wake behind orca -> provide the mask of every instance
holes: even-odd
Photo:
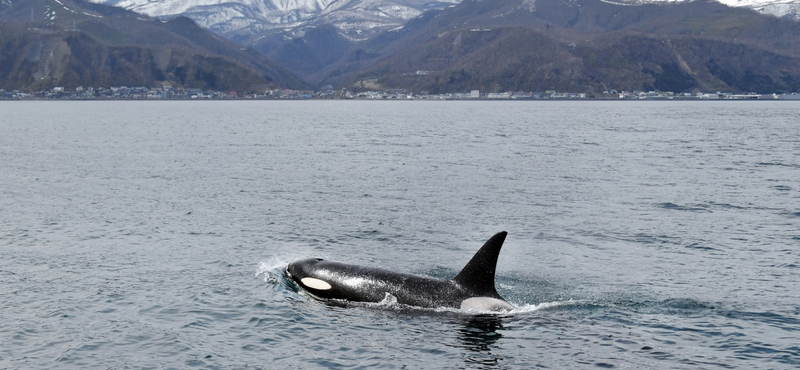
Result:
[[[295,261],[287,265],[286,274],[303,289],[319,298],[358,302],[381,302],[389,295],[394,296],[399,304],[427,308],[447,307],[466,310],[483,311],[510,310],[514,308],[497,293],[495,286],[495,273],[498,256],[508,232],[502,231],[492,236],[453,279],[443,280],[368,267],[331,262],[318,258],[312,258]]]

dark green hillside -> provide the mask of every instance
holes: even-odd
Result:
[[[272,87],[307,88],[306,84],[290,72],[256,52],[245,49],[198,27],[192,20],[180,17],[165,23],[120,9],[76,0],[61,0],[62,5],[52,0],[17,0],[0,8],[0,81],[0,89],[42,90],[58,86],[69,88],[80,86],[154,86],[167,85],[205,89],[247,91]]]
[[[377,78],[380,84],[386,86],[402,86],[416,91],[425,90],[438,93],[479,89],[485,91],[540,91],[544,90],[601,92],[609,88],[621,90],[652,90],[682,92],[695,90],[710,91],[738,91],[783,92],[799,91],[800,62],[799,58],[744,45],[717,40],[688,37],[663,37],[629,34],[622,36],[610,35],[605,38],[567,44],[552,37],[544,32],[522,28],[502,28],[489,31],[455,31],[439,40],[411,47],[394,57],[377,64],[371,72],[363,74],[364,78]],[[436,71],[433,75],[416,75],[417,70]]]
[[[379,87],[446,92],[480,89],[486,91],[538,91],[547,90],[601,92],[607,89],[625,90],[771,92],[800,91],[800,23],[765,16],[746,9],[730,8],[719,3],[701,0],[688,3],[633,6],[621,6],[597,0],[465,0],[454,7],[425,14],[411,21],[404,28],[352,46],[345,52],[338,45],[334,53],[325,53],[323,49],[314,49],[314,67],[297,67],[294,71],[315,81],[348,87]],[[280,48],[270,54],[276,61],[302,60],[311,51]],[[369,58],[350,58],[356,50]],[[310,39],[297,39],[294,44],[311,44]]]

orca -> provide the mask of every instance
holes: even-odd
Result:
[[[300,287],[314,296],[327,300],[380,303],[390,295],[400,304],[425,308],[439,308],[443,307],[477,311],[507,311],[515,308],[498,294],[495,287],[495,273],[498,256],[508,232],[503,231],[491,237],[456,276],[449,280],[444,280],[369,267],[332,262],[317,258],[302,259],[289,264],[286,269],[286,274]]]

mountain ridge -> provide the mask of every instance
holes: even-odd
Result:
[[[732,9],[718,3],[700,1],[670,5],[618,6],[595,0],[538,0],[532,8],[531,2],[522,0],[492,1],[465,0],[457,6],[411,22],[391,46],[373,45],[373,51],[379,54],[372,66],[357,72],[344,72],[346,67],[339,66],[321,81],[353,87],[363,86],[363,81],[370,81],[370,86],[398,87],[418,91],[440,92],[479,89],[483,91],[540,91],[547,90],[599,92],[612,88],[621,90],[716,91],[733,91],[788,92],[800,90],[800,23],[764,16],[745,9]]]
[[[141,16],[120,8],[112,8],[73,0],[8,0],[0,6],[0,17],[24,19],[32,8],[13,9],[16,3],[40,4],[31,14],[40,14],[58,36],[45,43],[17,44],[23,50],[3,66],[14,65],[5,75],[22,72],[33,54],[63,56],[66,50],[88,50],[91,56],[68,59],[74,70],[96,68],[99,62],[117,61],[117,75],[152,83],[162,81],[181,84],[196,83],[211,86],[223,78],[240,86],[260,73],[266,83],[288,87],[333,86],[351,89],[400,88],[416,91],[448,92],[478,89],[485,91],[579,91],[597,94],[608,89],[635,90],[766,92],[800,92],[800,23],[765,15],[745,7],[732,8],[711,0],[665,2],[630,5],[631,1],[583,0],[466,0],[457,4],[422,12],[396,28],[378,31],[362,39],[354,39],[328,21],[290,32],[266,33],[254,45],[266,58],[250,49],[239,47],[215,34],[206,32],[186,16],[167,21]],[[52,76],[53,68],[38,62],[34,76]],[[98,19],[101,11],[115,17],[113,23]],[[112,77],[98,72],[86,78],[107,80]],[[194,60],[190,70],[177,67]],[[71,37],[70,32],[80,32],[88,37]],[[250,72],[231,72],[234,65]],[[177,50],[167,56],[164,48]],[[75,3],[83,6],[67,12]],[[312,6],[323,7],[324,1]]]
[[[117,6],[154,17],[188,16],[204,27],[251,47],[261,38],[277,33],[293,37],[302,36],[303,29],[310,26],[333,25],[343,34],[355,40],[362,40],[381,32],[398,27],[427,10],[442,9],[460,2],[459,0],[239,0],[222,2],[218,0],[91,0]],[[715,0],[728,6],[752,9],[762,13],[800,21],[800,0]],[[603,0],[609,4],[640,5],[690,2],[696,0]]]
[[[186,16],[196,21],[199,25],[245,45],[252,46],[261,38],[277,34],[293,37],[302,36],[305,28],[322,25],[333,25],[344,35],[354,40],[362,40],[377,33],[401,26],[406,21],[426,10],[442,8],[457,2],[457,0],[242,0],[223,2],[216,0],[164,0],[160,1],[140,0],[92,0],[97,2],[110,4],[154,17],[168,18],[180,15]]]
[[[168,85],[218,90],[236,89],[243,90],[266,86],[289,86],[301,88],[309,86],[283,67],[252,50],[246,49],[199,27],[187,17],[178,17],[168,21],[153,19],[123,9],[77,0],[18,0],[0,5],[0,42],[3,52],[0,56],[0,87],[18,89],[47,89],[56,86],[73,87],[80,86],[153,86]]]

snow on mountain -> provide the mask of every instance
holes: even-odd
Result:
[[[330,24],[338,28],[342,34],[354,40],[364,39],[379,32],[400,27],[409,20],[430,9],[442,9],[462,0],[89,0],[108,4],[156,17],[188,16],[203,27],[245,44],[252,44],[266,34],[283,33],[288,37],[302,36],[304,27],[325,24]],[[730,6],[751,8],[759,12],[800,21],[800,0],[715,0]],[[606,2],[627,5],[651,3],[693,1],[689,0],[601,0]]]
[[[745,7],[753,9],[761,13],[772,15],[778,17],[783,17],[796,20],[800,20],[800,1],[796,0],[716,0],[729,6],[740,7]]]
[[[183,14],[194,9],[221,7],[228,7],[234,5],[239,5],[251,8],[261,13],[271,12],[275,11],[284,13],[297,12],[318,13],[327,8],[329,5],[338,0],[238,0],[234,1],[222,0],[120,0],[113,4],[127,9],[152,16],[170,16]],[[95,2],[106,3],[111,3],[115,0],[94,0]]]
[[[740,7],[749,8],[763,14],[800,21],[800,0],[714,0],[732,7]],[[671,3],[691,1],[696,0],[601,0],[601,1],[623,5],[635,5],[653,3]]]
[[[200,25],[228,37],[238,38],[245,43],[265,32],[294,32],[308,25],[322,23],[330,23],[352,38],[366,37],[379,31],[399,27],[410,19],[429,9],[440,8],[459,2],[461,0],[89,0],[95,2],[108,4],[156,17],[188,16]]]

